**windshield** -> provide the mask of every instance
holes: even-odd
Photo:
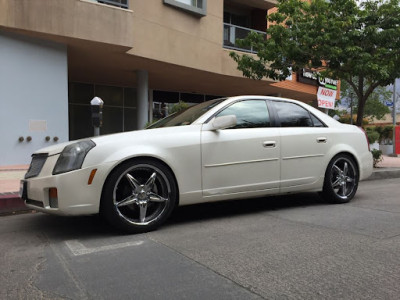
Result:
[[[216,99],[204,102],[190,107],[186,109],[176,113],[170,115],[166,117],[147,127],[146,129],[158,128],[165,127],[180,126],[189,125],[191,124],[202,115],[226,99],[227,98],[219,98],[221,99]]]

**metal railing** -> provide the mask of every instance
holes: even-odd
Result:
[[[101,3],[110,5],[126,9],[130,8],[129,7],[129,0],[97,0],[98,3]]]
[[[239,39],[243,39],[247,37],[250,32],[255,32],[260,34],[266,37],[266,33],[265,32],[252,29],[244,27],[238,26],[232,24],[224,23],[223,38],[223,47],[226,48],[231,49],[248,52],[255,53],[257,52],[251,47],[241,47],[236,44],[236,40]]]

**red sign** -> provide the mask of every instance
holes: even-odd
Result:
[[[330,109],[334,109],[334,102],[332,103],[331,101],[321,100],[318,99],[318,107],[321,107]]]
[[[322,87],[319,87],[317,95],[318,101],[318,107],[330,109],[334,109],[335,106],[336,90],[333,90]]]

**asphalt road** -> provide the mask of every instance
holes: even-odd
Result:
[[[400,179],[361,182],[357,196],[351,203],[342,205],[323,204],[316,194],[309,194],[181,207],[166,225],[152,233],[136,235],[123,235],[111,229],[97,217],[64,218],[37,213],[0,217],[0,299],[400,299]]]

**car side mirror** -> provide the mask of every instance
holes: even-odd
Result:
[[[206,130],[214,131],[228,128],[236,126],[237,122],[236,116],[234,115],[227,115],[225,116],[221,116],[213,118],[207,125]]]

